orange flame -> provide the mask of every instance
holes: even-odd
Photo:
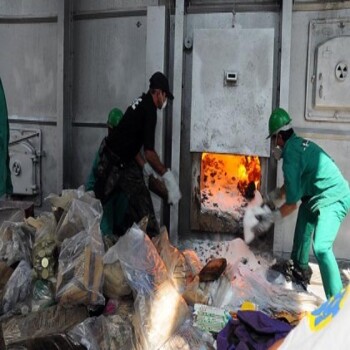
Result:
[[[201,172],[201,189],[210,189],[211,193],[214,194],[221,191],[232,191],[233,186],[237,188],[243,195],[249,186],[254,182],[255,188],[260,189],[261,168],[259,158],[256,156],[247,156],[227,154],[202,153]]]

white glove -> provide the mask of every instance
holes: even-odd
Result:
[[[146,162],[143,167],[143,174],[144,180],[146,184],[147,188],[149,185],[149,178],[151,175],[157,178],[157,173],[156,173],[148,162]]]
[[[256,219],[259,221],[258,224],[253,227],[252,231],[257,235],[263,234],[264,233],[268,231],[272,225],[274,223],[282,218],[282,217],[281,213],[279,209],[272,211],[271,210],[268,205],[265,205],[261,208],[265,211],[256,215]]]
[[[280,188],[275,188],[275,189],[268,193],[264,199],[265,204],[267,204],[271,209],[275,209],[277,205],[278,201],[282,199],[282,192]]]
[[[93,198],[96,198],[95,195],[94,191],[92,190],[88,191],[85,193],[87,194]]]
[[[168,204],[177,204],[178,202],[181,198],[181,193],[177,182],[172,172],[168,169],[164,175],[163,174],[162,178],[165,184],[166,188],[168,192]]]

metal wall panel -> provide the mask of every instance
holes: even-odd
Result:
[[[119,9],[124,9],[137,8],[151,6],[155,6],[159,4],[159,0],[98,0],[100,1],[92,0],[75,0],[74,8],[76,12],[85,11],[105,11]]]
[[[350,121],[350,106],[349,102],[350,92],[350,80],[348,74],[350,63],[349,59],[350,55],[350,19],[335,19],[330,18],[323,20],[311,20],[309,26],[308,61],[307,74],[306,93],[305,118],[311,121],[314,120],[337,122]]]
[[[0,0],[0,16],[33,16],[38,17],[56,15],[57,13],[57,7],[58,3],[57,0]]]
[[[80,20],[74,22],[73,103],[73,149],[77,150],[72,154],[74,167],[72,174],[72,183],[75,187],[85,182],[91,167],[93,158],[103,137],[108,132],[104,127],[109,112],[113,107],[117,107],[124,111],[130,103],[144,91],[146,78],[146,23],[146,17],[131,17],[129,18],[115,18]],[[93,123],[100,123],[100,127],[96,128]]]
[[[266,138],[266,127],[272,106],[272,93],[274,34],[273,29],[234,29],[225,30],[203,29],[194,32],[194,40],[192,82],[191,135],[191,152],[209,152],[239,154],[249,154],[263,156],[270,156],[270,142]],[[256,137],[251,137],[253,129]]]
[[[26,116],[44,119],[48,118],[52,119],[56,117],[57,69],[57,53],[56,30],[56,23],[14,23],[8,24],[0,22],[0,43],[1,47],[0,64],[0,72],[4,86],[9,110],[9,117],[14,116],[18,116],[25,119]]]
[[[114,107],[118,107],[124,111],[134,98],[144,90],[146,49],[146,19],[142,17],[134,17],[130,18],[114,18],[76,21],[74,25],[73,108],[73,122],[106,123],[108,112]]]

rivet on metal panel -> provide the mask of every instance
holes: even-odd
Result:
[[[191,49],[193,44],[192,39],[191,37],[187,36],[186,36],[184,40],[184,45],[186,49]]]

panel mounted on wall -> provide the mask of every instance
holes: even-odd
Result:
[[[40,129],[14,128],[10,128],[9,153],[9,165],[10,169],[14,195],[34,196],[33,199],[36,205],[41,205],[41,158],[43,154],[41,147],[41,138],[42,134]]]
[[[324,20],[314,20],[310,22],[309,29],[308,60],[306,88],[305,118],[308,120],[320,121],[343,122],[350,122],[350,76],[348,71],[350,66],[350,19],[326,19]]]
[[[273,56],[274,50],[274,29],[199,29],[194,31],[193,50],[191,124],[191,137],[190,152],[209,152],[254,155],[265,157],[270,156],[270,141],[266,140],[268,120],[272,107]]]

